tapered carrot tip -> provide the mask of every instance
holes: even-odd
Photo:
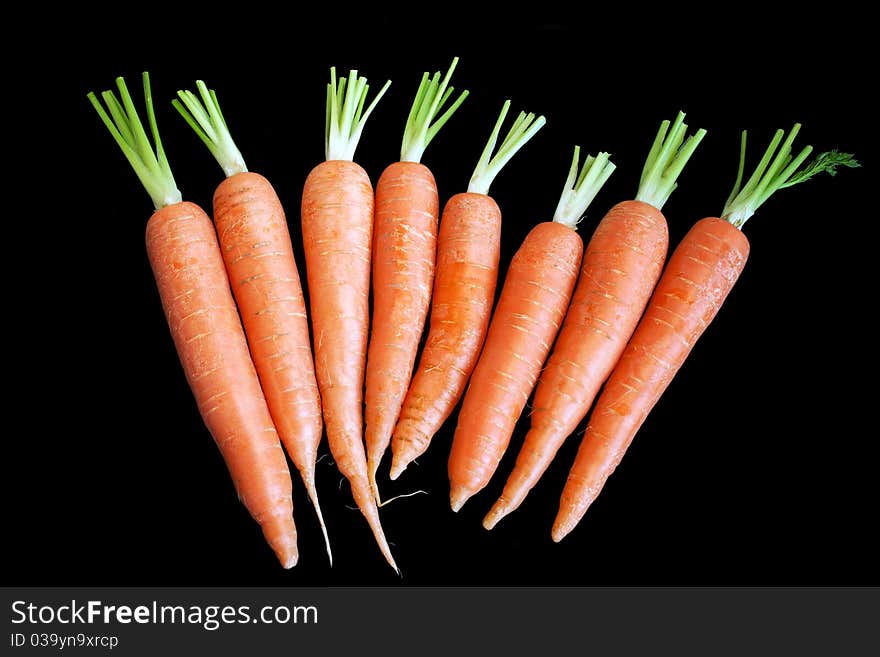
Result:
[[[396,564],[380,522],[378,507],[369,483],[369,477],[361,475],[354,475],[349,480],[354,499],[359,509],[366,519],[383,556],[399,576],[400,571]]]
[[[500,499],[491,509],[485,517],[483,521],[483,526],[486,530],[490,530],[494,528],[500,520],[504,518],[510,511],[507,506],[501,503]]]
[[[559,542],[569,534],[574,527],[575,523],[567,522],[560,522],[558,521],[554,523],[551,534],[552,540],[557,543]]]
[[[289,569],[295,566],[298,560],[297,534],[292,515],[282,514],[263,519],[260,524],[265,538],[283,567]]]
[[[392,458],[392,463],[390,468],[389,477],[392,480],[396,480],[402,473],[407,467],[408,463],[402,463],[398,457],[395,454]]]
[[[298,550],[296,544],[291,544],[287,542],[273,546],[275,553],[284,569],[291,569],[298,563]]]
[[[374,533],[379,544],[380,550],[386,561],[394,570],[397,575],[400,576],[400,571],[393,556],[389,545],[383,533],[380,535],[376,535],[375,526],[371,520],[370,524],[374,526]],[[375,511],[375,522],[378,522],[378,511]],[[381,528],[378,529],[381,533]]]
[[[380,550],[387,562],[393,569],[398,576],[402,576],[395,560],[392,555],[390,548],[383,536],[380,546]]]
[[[331,546],[329,536],[318,499],[313,473],[307,467],[302,473],[302,478],[310,499],[316,512],[323,535],[325,543],[325,547],[330,566],[332,567],[333,561]]]
[[[450,493],[450,497],[451,507],[453,512],[458,512],[469,498],[474,494],[459,484],[458,486],[453,486]]]
[[[380,538],[378,536],[380,550],[387,562],[394,570],[397,575],[400,576],[400,571],[392,554],[392,552],[383,533]],[[376,512],[376,517],[378,520],[378,512]]]

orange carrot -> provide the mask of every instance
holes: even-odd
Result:
[[[685,141],[686,125],[680,112],[674,123],[663,121],[645,163],[636,198],[616,204],[601,221],[587,247],[578,283],[555,347],[540,378],[532,404],[531,425],[512,471],[501,495],[484,520],[484,526],[489,530],[503,517],[518,507],[549,466],[560,446],[585,416],[599,389],[618,360],[642,313],[661,273],[668,246],[668,228],[661,209],[677,184],[677,178],[705,134],[702,129]]]
[[[389,564],[397,570],[380,522],[377,505],[370,487],[363,441],[363,416],[362,407],[369,310],[368,303],[373,212],[373,189],[368,175],[352,158],[364,124],[390,83],[386,84],[365,112],[363,107],[368,91],[366,80],[352,71],[349,79],[340,78],[337,86],[335,69],[331,69],[331,81],[328,86],[325,152],[327,159],[312,170],[305,183],[302,199],[302,229],[312,315],[316,375],[322,398],[323,412],[330,448],[337,465],[350,484],[355,502],[368,521],[378,545]]]
[[[376,472],[388,444],[409,385],[429,306],[434,275],[439,200],[435,181],[431,172],[420,160],[428,144],[469,93],[465,90],[446,111],[435,120],[454,90],[447,85],[457,62],[456,57],[441,82],[439,71],[431,78],[424,73],[407,121],[401,152],[401,161],[386,167],[377,184],[373,236],[373,319],[366,368],[365,420],[366,425],[365,437],[369,475],[374,494],[379,501]]]
[[[223,256],[252,356],[273,421],[286,451],[299,471],[320,523],[329,560],[332,565],[332,553],[315,486],[315,465],[322,432],[321,405],[314,369],[305,303],[284,212],[274,188],[262,175],[248,172],[244,161],[230,134],[215,93],[201,81],[196,82],[202,100],[191,91],[179,91],[173,104],[213,154],[227,176],[214,193],[214,219]]]
[[[587,157],[578,176],[579,148],[576,147],[568,178],[552,222],[540,223],[532,229],[512,259],[496,310],[489,326],[486,342],[475,368],[463,402],[449,460],[450,496],[452,509],[457,512],[466,501],[488,483],[509,443],[515,425],[535,384],[547,354],[565,315],[576,280],[584,246],[576,231],[576,226],[588,206],[615,168],[607,153]]]
[[[296,529],[292,517],[292,484],[283,451],[258,380],[235,305],[214,228],[210,219],[199,206],[181,200],[160,141],[153,110],[148,75],[144,72],[143,79],[147,112],[155,148],[154,153],[122,77],[117,79],[122,104],[111,90],[102,93],[109,115],[92,92],[88,97],[136,172],[157,208],[146,227],[147,251],[176,349],[203,419],[225,459],[241,501],[260,525],[267,540],[286,569],[297,563]]]
[[[509,99],[504,105],[470,182],[467,192],[454,195],[444,207],[439,229],[436,272],[428,337],[416,371],[404,401],[392,440],[392,460],[390,478],[395,480],[412,460],[424,453],[434,435],[451,413],[461,396],[484,341],[493,302],[499,262],[501,213],[496,203],[488,194],[490,184],[504,165],[545,123],[545,119],[521,112],[502,143],[496,155],[492,157],[501,127],[510,105]]]
[[[750,180],[741,188],[745,154],[745,131],[743,137],[739,171],[735,185],[720,218],[705,218],[694,225],[673,253],[656,288],[645,313],[598,400],[562,494],[559,511],[552,529],[552,540],[559,541],[569,533],[580,520],[622,458],[636,433],[708,325],[714,318],[743,269],[749,253],[749,242],[740,230],[743,224],[768,197],[778,189],[799,183],[822,171],[833,173],[836,165],[858,166],[850,155],[833,152],[822,154],[802,170],[797,170],[813,149],[808,146],[792,159],[791,145],[800,127],[797,123],[780,148],[785,133],[779,129]]]

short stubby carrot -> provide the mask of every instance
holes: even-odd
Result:
[[[493,303],[499,263],[501,215],[498,205],[488,194],[490,184],[500,170],[527,141],[545,124],[545,119],[521,112],[511,128],[496,155],[491,157],[511,101],[506,101],[471,179],[467,192],[454,195],[445,205],[439,227],[436,270],[426,344],[404,400],[392,438],[392,460],[390,478],[395,480],[409,464],[426,450],[432,438],[452,412],[462,395],[485,338]]]
[[[310,298],[316,376],[321,394],[323,413],[330,449],[338,468],[349,482],[355,502],[366,518],[383,555],[391,566],[397,569],[381,525],[376,501],[370,487],[363,438],[363,389],[369,315],[369,292],[374,196],[369,176],[352,158],[363,126],[388,84],[362,113],[367,90],[366,80],[353,71],[348,80],[341,78],[337,86],[335,70],[331,68],[331,82],[328,88],[327,113],[326,160],[315,167],[307,177],[302,194],[302,232]]]
[[[286,569],[295,565],[298,559],[296,530],[292,514],[292,484],[285,457],[254,368],[233,297],[214,227],[209,217],[195,204],[182,202],[162,147],[154,117],[148,76],[145,72],[143,78],[148,117],[156,152],[153,151],[122,77],[117,79],[122,104],[110,90],[101,95],[109,110],[109,116],[92,93],[88,97],[152,197],[156,211],[147,224],[146,237],[147,252],[176,349],[203,420],[223,455],[241,501],[261,526],[265,537]]]
[[[436,182],[429,168],[420,162],[427,145],[469,93],[465,90],[441,116],[437,116],[454,90],[448,84],[457,62],[456,57],[441,82],[439,71],[432,77],[424,73],[408,118],[401,149],[401,160],[388,166],[380,177],[376,187],[372,264],[373,318],[367,358],[365,384],[365,438],[369,476],[375,496],[379,500],[376,472],[389,442],[409,385],[430,302],[435,265],[439,200]]]
[[[739,171],[734,188],[720,218],[711,217],[700,220],[692,227],[672,254],[641,320],[596,404],[562,494],[558,513],[552,529],[552,540],[559,541],[573,529],[596,498],[615,469],[644,421],[683,364],[698,339],[713,320],[744,268],[751,246],[739,228],[775,190],[804,181],[823,170],[833,172],[837,165],[857,165],[850,155],[833,152],[822,154],[802,170],[798,169],[813,149],[808,146],[792,159],[791,146],[800,126],[796,125],[780,148],[784,132],[779,130],[752,177],[741,187],[745,155],[745,132],[743,138]]]
[[[485,487],[494,473],[509,443],[516,423],[525,406],[566,312],[577,278],[584,245],[576,230],[576,226],[589,204],[614,170],[606,152],[587,159],[578,177],[579,148],[576,147],[569,174],[553,221],[540,223],[531,230],[512,259],[497,306],[489,327],[486,342],[472,375],[459,416],[449,460],[450,498],[453,511],[458,511],[468,498]]]
[[[663,121],[645,163],[635,199],[617,203],[599,223],[586,249],[577,285],[555,346],[542,373],[535,393],[530,416],[531,425],[512,471],[501,495],[482,523],[488,529],[519,506],[549,466],[561,445],[586,415],[598,392],[622,353],[643,312],[662,270],[668,247],[668,227],[661,210],[675,186],[679,175],[705,134],[702,129],[687,140],[683,112],[673,122]]]
[[[214,92],[200,80],[196,82],[200,97],[190,91],[180,91],[173,104],[209,149],[227,176],[214,192],[214,219],[223,256],[252,356],[276,429],[287,452],[299,472],[318,517],[330,563],[332,556],[329,539],[318,499],[315,481],[316,460],[323,429],[320,398],[315,375],[305,302],[284,211],[273,186],[260,174],[248,171],[243,158],[232,138]]]

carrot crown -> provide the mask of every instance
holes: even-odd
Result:
[[[133,102],[123,77],[116,78],[116,82],[122,102],[120,102],[112,90],[103,91],[101,96],[108,109],[103,107],[93,91],[88,94],[88,98],[103,122],[121,149],[153,201],[155,209],[181,202],[182,196],[177,188],[160,139],[152,102],[149,74],[145,71],[142,75],[146,111],[155,147],[154,151]]]
[[[426,148],[439,131],[470,93],[465,89],[454,102],[439,118],[435,118],[454,92],[454,87],[447,87],[458,60],[456,56],[441,82],[439,71],[429,78],[429,72],[424,73],[408,116],[401,149],[401,161],[419,162]]]
[[[202,101],[190,90],[181,90],[177,92],[179,99],[172,100],[172,104],[205,144],[222,168],[227,177],[247,171],[243,157],[232,139],[217,99],[216,93],[201,80],[195,81]]]
[[[667,120],[663,121],[644,165],[636,198],[661,210],[671,194],[677,187],[677,179],[706,133],[705,129],[700,129],[685,140],[687,126],[684,122],[685,114],[680,111],[672,124]]]
[[[601,152],[594,156],[588,155],[578,176],[578,167],[580,147],[575,145],[573,158],[566,182],[554,215],[554,221],[567,226],[575,230],[587,208],[613,172],[616,167],[610,160],[608,152]]]
[[[468,188],[468,192],[487,194],[490,186],[497,174],[505,165],[537,132],[547,122],[544,116],[535,117],[533,113],[520,112],[494,157],[492,155],[502,125],[510,106],[510,100],[506,100],[470,181]]]
[[[747,131],[742,131],[739,167],[734,186],[721,214],[721,218],[740,228],[773,193],[780,189],[801,183],[822,172],[836,175],[836,166],[859,167],[859,163],[851,154],[839,152],[835,150],[821,153],[799,171],[798,169],[814,149],[811,145],[805,146],[796,157],[792,157],[792,144],[801,127],[797,122],[781,146],[785,133],[782,129],[777,130],[757,167],[745,185],[741,186],[743,175],[746,151]]]
[[[352,70],[348,79],[342,77],[337,80],[334,66],[330,68],[331,80],[327,87],[327,95],[325,133],[325,156],[327,160],[352,160],[365,123],[392,81],[388,80],[365,111],[364,106],[369,89],[366,78],[358,77],[357,70]]]

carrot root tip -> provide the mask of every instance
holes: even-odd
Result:
[[[459,485],[452,488],[450,494],[450,502],[452,511],[457,513],[462,507],[468,499],[472,496],[472,492]]]
[[[298,553],[294,551],[289,553],[284,556],[279,555],[279,559],[284,569],[291,569],[298,564]]]
[[[390,549],[386,543],[381,549],[386,561],[392,568],[398,576],[401,576],[401,572],[397,565],[395,560],[392,555]]]
[[[308,494],[319,521],[325,543],[325,547],[330,567],[333,567],[333,561],[331,545],[328,533],[319,502],[314,477],[313,466],[311,470],[302,471],[302,478]]]
[[[558,543],[564,539],[570,532],[574,528],[569,526],[556,524],[553,528],[551,533],[551,537],[554,542]]]
[[[406,468],[408,464],[406,463],[401,463],[401,461],[395,457],[393,457],[389,475],[390,480],[395,481]]]
[[[506,506],[496,503],[485,517],[483,521],[483,526],[486,530],[490,530],[494,528],[500,520],[504,518],[509,513],[509,509]]]

